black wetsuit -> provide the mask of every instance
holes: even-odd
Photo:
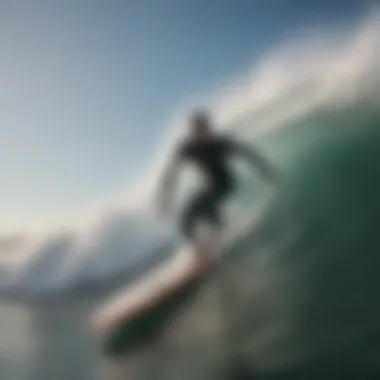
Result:
[[[230,156],[238,150],[236,144],[227,138],[217,136],[205,141],[196,141],[190,140],[186,141],[181,145],[178,153],[179,159],[188,161],[196,165],[207,178],[208,185],[194,195],[186,205],[182,214],[181,227],[186,238],[191,239],[194,237],[194,231],[197,221],[203,219],[212,225],[221,227],[222,223],[220,212],[220,205],[231,193],[235,186],[235,179],[230,168],[228,163]]]

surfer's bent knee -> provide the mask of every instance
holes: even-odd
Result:
[[[181,231],[185,239],[191,241],[195,240],[195,235],[196,225],[200,219],[204,219],[210,223],[213,228],[220,229],[223,227],[223,221],[220,215],[220,210],[221,204],[232,194],[232,189],[222,187],[224,188],[216,188],[196,194],[192,199],[185,207],[181,219]]]

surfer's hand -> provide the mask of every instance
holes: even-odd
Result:
[[[158,204],[157,211],[157,215],[162,218],[168,218],[171,212],[171,209],[169,205],[168,204],[160,203],[162,204]]]
[[[169,210],[165,209],[161,210],[160,209],[159,216],[162,218],[166,219],[168,218],[170,214]]]

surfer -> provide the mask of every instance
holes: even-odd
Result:
[[[233,193],[236,187],[236,182],[234,174],[228,163],[228,159],[233,155],[243,156],[257,168],[265,180],[273,183],[277,183],[277,171],[258,153],[257,149],[232,139],[215,131],[210,115],[205,111],[196,111],[190,117],[188,122],[189,126],[188,136],[179,145],[175,150],[174,155],[164,171],[159,200],[159,211],[162,216],[166,216],[170,210],[170,203],[174,186],[183,163],[190,162],[196,166],[204,176],[205,180],[204,186],[192,196],[183,209],[180,225],[183,235],[190,244],[196,247],[196,252],[201,253],[199,257],[204,265],[209,264],[211,252],[215,252],[216,244],[220,241],[223,224],[223,219],[221,213],[221,206]],[[211,234],[207,242],[197,240],[196,228],[200,220],[206,221],[211,227]]]

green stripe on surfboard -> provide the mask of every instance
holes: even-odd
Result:
[[[144,345],[152,342],[159,335],[163,328],[167,326],[169,319],[182,310],[188,300],[196,293],[205,278],[203,277],[192,280],[172,293],[168,295],[155,306],[146,310],[135,317],[125,322],[121,322],[120,325],[109,332],[104,334],[102,341],[103,351],[108,355],[114,356],[123,355]]]

